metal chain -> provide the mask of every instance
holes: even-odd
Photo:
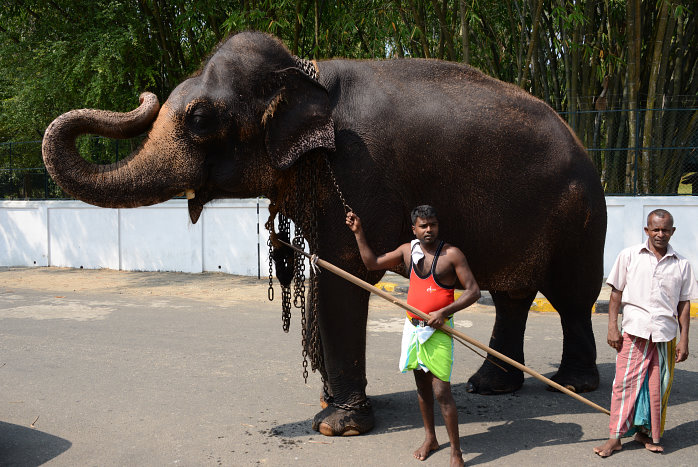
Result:
[[[268,296],[268,300],[273,302],[274,298],[273,275],[273,247],[271,237],[267,240],[267,244],[269,249],[269,279]]]
[[[316,81],[318,80],[318,75],[317,70],[313,61],[303,59],[294,55],[293,57],[298,68],[311,78]]]
[[[324,371],[324,363],[320,359],[323,354],[322,347],[319,337],[318,314],[317,316],[319,298],[318,293],[318,279],[315,270],[311,267],[310,276],[310,301],[307,313],[304,313],[304,327],[306,333],[303,345],[304,351],[304,367],[308,358],[310,359],[312,372],[321,369],[321,377],[324,385],[326,385],[326,379]],[[318,210],[316,204],[317,199],[316,190],[319,182],[318,165],[308,161],[309,193],[310,215],[308,221],[308,240],[310,249],[315,255],[319,254],[318,249],[318,235],[317,214]],[[309,316],[309,326],[307,316]]]
[[[305,267],[305,261],[304,256],[300,253],[294,251],[294,306],[301,309],[302,354],[303,360],[302,362],[304,380],[307,384],[308,372],[308,361],[306,348],[307,342],[306,324],[307,324],[306,312]],[[297,196],[295,209],[297,214],[297,220],[295,224],[295,235],[292,244],[303,251],[305,248],[305,240],[304,235],[309,226],[306,225],[308,217],[314,216],[312,206],[309,213],[305,213],[308,206],[304,206],[305,199],[301,196]],[[305,186],[307,176],[306,172],[307,158],[305,158],[298,163],[296,177],[297,186]]]
[[[318,224],[317,187],[320,181],[321,164],[317,158],[306,157],[297,162],[295,189],[287,191],[278,202],[270,204],[271,217],[264,226],[270,231],[269,252],[270,270],[270,291],[267,298],[273,300],[273,286],[272,267],[274,248],[272,237],[289,238],[290,228],[289,218],[280,213],[282,209],[293,217],[295,226],[294,237],[291,242],[295,246],[304,250],[307,242],[310,251],[318,255]],[[314,373],[319,369],[325,391],[327,391],[327,376],[324,363],[323,353],[318,321],[319,313],[319,283],[317,274],[311,269],[308,296],[306,300],[305,267],[303,254],[293,252],[293,306],[301,310],[303,369],[303,377],[307,384],[309,365]],[[282,285],[282,322],[284,331],[288,332],[290,326],[291,288]],[[278,215],[278,235],[274,230],[274,219]],[[277,265],[277,277],[279,268],[290,266],[284,261]]]
[[[304,249],[307,240],[310,252],[319,255],[317,188],[320,182],[321,164],[317,157],[307,156],[298,161],[295,184],[295,190],[287,190],[278,201],[279,206],[271,205],[277,213],[282,209],[295,219],[295,236],[292,243],[299,248]],[[306,300],[304,259],[300,253],[294,253],[293,285],[294,289],[293,306],[301,309],[303,360],[303,376],[307,384],[309,359],[314,373],[318,369],[322,378],[324,394],[329,394],[319,323],[319,280],[314,268],[311,268],[308,296]],[[274,227],[274,214],[265,225],[270,233],[269,249],[270,273],[268,298],[272,301],[274,296],[273,289],[272,266],[274,247],[271,238],[275,236]],[[288,332],[290,317],[290,288],[282,285],[282,316],[284,331]],[[353,211],[346,201],[339,187],[326,153],[324,157],[330,178],[346,212]],[[313,62],[295,57],[297,67],[313,79],[317,80],[317,69]],[[288,219],[279,213],[279,236],[289,233]],[[341,408],[346,407],[350,410],[363,407],[363,405],[353,406],[335,405]]]
[[[264,225],[265,229],[269,232],[269,236],[267,243],[269,249],[268,254],[269,284],[268,291],[268,297],[269,301],[273,301],[275,296],[274,294],[273,279],[273,267],[275,262],[274,258],[275,254],[275,244],[277,244],[277,235],[275,225],[275,220],[279,210],[278,206],[274,202],[270,202],[269,209],[270,214]]]
[[[340,188],[336,179],[328,157],[326,152],[325,155],[325,159],[326,165],[328,169],[329,175],[336,191],[342,203],[344,208],[345,214],[349,212],[353,212],[353,210],[347,203]]]
[[[333,402],[335,401],[328,402],[330,405],[344,410],[349,411],[359,410],[372,407],[368,397],[363,401],[356,404],[344,404]]]
[[[282,292],[282,327],[284,332],[288,333],[290,328],[291,310],[291,291],[290,284],[288,285],[280,284]],[[279,225],[278,229],[280,237],[288,241],[290,234],[290,221],[287,217],[280,213],[278,216],[278,221]],[[288,264],[284,261],[282,266],[284,269],[288,267]]]
[[[305,350],[306,307],[305,284],[305,263],[303,254],[295,252],[294,265],[295,269],[294,274],[294,307],[301,309],[301,325],[303,340],[302,344],[303,352],[303,374],[304,380],[307,384],[308,372],[308,367],[307,354]],[[293,240],[293,245],[304,251],[305,241],[302,235],[302,228],[297,225],[295,231],[296,235]]]
[[[313,268],[311,268],[310,287],[312,300],[310,304],[310,342],[312,369],[314,371],[319,370],[323,384],[324,391],[329,392],[327,377],[324,360],[324,355],[319,326],[319,281],[318,272]],[[317,216],[318,209],[316,205],[317,195],[317,187],[319,183],[319,171],[317,168],[314,173],[314,179],[310,189],[310,198],[312,205],[313,215],[311,221],[309,240],[310,246],[315,255],[319,255],[318,219]]]
[[[269,251],[268,252],[269,281],[268,294],[268,300],[273,302],[274,298],[273,275],[273,254],[274,248],[272,238],[275,236],[274,221],[277,211],[274,203],[270,203],[269,207],[270,215],[265,224],[265,229],[270,233],[267,243]]]
[[[304,256],[298,252],[294,252],[294,298],[293,303],[294,307],[303,310],[305,309],[305,265]],[[305,241],[302,228],[297,223],[295,226],[295,235],[292,242],[293,245],[301,250],[305,250]]]

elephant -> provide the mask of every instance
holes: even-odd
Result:
[[[155,94],[143,93],[138,108],[126,114],[92,109],[72,110],[56,118],[45,131],[42,148],[45,165],[53,179],[69,194],[92,205],[114,208],[152,205],[187,191],[190,221],[196,223],[206,203],[214,199],[268,197],[271,211],[295,221],[314,250],[325,260],[366,281],[376,284],[386,271],[368,273],[344,219],[348,206],[361,216],[367,238],[377,255],[412,239],[410,209],[426,203],[438,210],[442,237],[463,251],[481,289],[490,292],[497,312],[489,346],[524,364],[523,341],[528,312],[537,292],[543,293],[559,313],[563,334],[562,359],[553,380],[580,393],[597,389],[599,381],[590,312],[602,286],[606,212],[605,199],[598,175],[579,139],[553,108],[514,85],[503,83],[467,65],[430,59],[324,60],[311,62],[295,57],[279,39],[261,32],[238,32],[221,42],[199,70],[175,87],[161,108]],[[368,432],[375,424],[374,412],[366,396],[366,329],[369,293],[330,273],[315,275],[309,303],[313,303],[326,404],[314,417],[313,428],[326,435],[354,435]],[[87,133],[123,139],[146,133],[143,143],[129,157],[110,165],[95,165],[84,160],[76,150],[75,137]],[[486,360],[467,382],[469,392],[492,394],[513,392],[523,385],[523,373],[501,362],[507,373]]]

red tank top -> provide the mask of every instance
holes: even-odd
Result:
[[[445,241],[441,241],[435,253],[430,272],[426,277],[421,277],[414,268],[414,264],[411,260],[410,269],[410,280],[408,292],[407,303],[425,313],[430,313],[438,310],[454,302],[454,287],[445,287],[438,283],[435,278],[436,264]],[[420,319],[415,315],[407,311],[408,317]]]

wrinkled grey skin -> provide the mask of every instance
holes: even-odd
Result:
[[[416,205],[431,204],[439,211],[442,237],[464,251],[481,289],[491,292],[498,312],[489,346],[523,363],[523,339],[528,310],[537,291],[542,291],[560,313],[564,337],[562,361],[554,380],[579,392],[595,389],[599,384],[590,312],[601,287],[606,208],[598,177],[582,146],[566,124],[548,106],[515,87],[500,82],[466,66],[434,60],[395,60],[373,61],[331,60],[318,63],[319,84],[297,69],[292,56],[278,40],[260,33],[240,33],[225,41],[196,74],[177,86],[160,110],[153,94],[143,94],[141,107],[127,115],[82,109],[59,116],[48,129],[43,144],[45,163],[52,176],[66,191],[89,203],[107,207],[132,207],[162,202],[183,191],[194,190],[197,196],[189,202],[191,221],[196,222],[205,203],[213,199],[264,196],[281,205],[289,187],[307,197],[306,187],[295,183],[292,168],[306,157],[322,164],[326,153],[347,201],[361,217],[370,243],[379,254],[412,239],[409,211]],[[330,274],[320,274],[319,321],[329,388],[335,402],[316,415],[313,426],[327,435],[364,433],[374,426],[372,408],[346,408],[365,399],[365,342],[368,293]],[[378,281],[381,275],[365,271],[351,232],[344,225],[344,210],[326,174],[317,183],[319,251],[323,258],[368,281]],[[148,136],[141,149],[125,160],[110,166],[94,166],[80,159],[74,148],[74,136],[88,132],[113,137],[129,137],[148,130]],[[470,379],[471,390],[484,394],[511,392],[522,386],[523,373],[510,367],[506,374],[487,361]]]

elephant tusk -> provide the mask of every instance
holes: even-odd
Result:
[[[194,190],[192,189],[188,189],[184,191],[186,192],[185,193],[187,200],[194,199],[196,195]]]

